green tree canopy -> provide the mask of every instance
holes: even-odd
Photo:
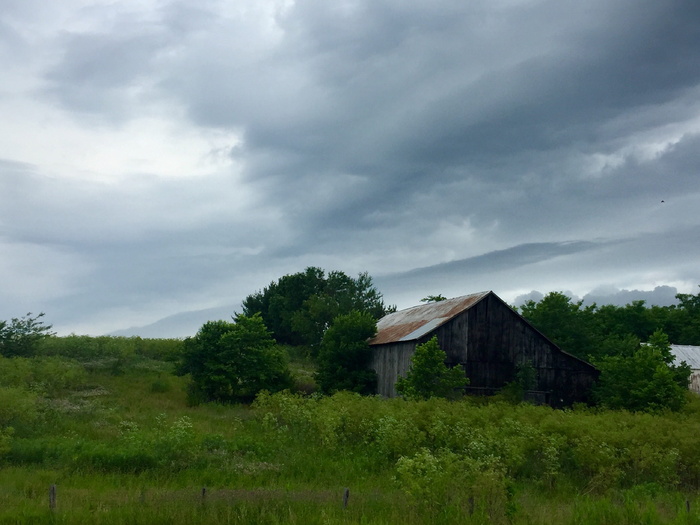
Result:
[[[373,394],[376,390],[376,373],[369,368],[372,350],[367,341],[376,334],[376,322],[373,316],[368,312],[351,311],[336,318],[323,336],[318,357],[318,369],[316,375],[317,382],[322,392],[328,394],[338,391],[345,390],[366,394]]]
[[[619,340],[618,351],[597,360],[593,363],[601,370],[601,376],[595,390],[595,394],[599,402],[604,406],[615,409],[626,409],[632,411],[643,411],[667,409],[678,410],[685,404],[687,397],[687,390],[690,368],[685,362],[674,366],[667,335],[661,331],[655,331],[647,344],[640,345],[638,340],[631,335]]]
[[[592,328],[595,305],[591,307],[583,307],[582,301],[574,302],[562,292],[550,292],[543,299],[536,303],[531,300],[520,307],[521,314],[540,331],[562,349],[585,360],[596,346],[595,332]]]
[[[605,356],[618,354],[615,343],[631,335],[642,341],[647,341],[656,330],[661,329],[674,344],[700,345],[700,295],[676,294],[678,304],[669,306],[655,306],[647,307],[644,301],[638,300],[624,306],[608,305],[598,306],[594,304],[584,307],[582,301],[575,302],[561,292],[551,292],[538,302],[529,301],[520,307],[520,311],[524,317],[562,349],[584,359],[595,360]]]
[[[184,342],[183,358],[178,368],[178,374],[191,374],[192,384],[197,394],[205,400],[227,402],[252,400],[261,390],[279,391],[291,386],[292,380],[284,353],[278,346],[259,315],[236,315],[234,322],[222,321],[211,321],[204,324],[193,338],[187,338]]]
[[[406,377],[399,378],[396,384],[397,393],[407,399],[426,400],[432,397],[453,398],[460,395],[459,389],[468,385],[469,381],[461,367],[450,368],[445,364],[446,354],[440,347],[436,335],[424,344],[418,345],[411,359],[411,365]]]
[[[337,316],[354,311],[368,312],[376,321],[395,308],[384,305],[382,296],[375,287],[368,273],[360,273],[357,278],[353,278],[340,271],[326,272],[320,268],[310,267],[303,272],[284,276],[264,289],[245,298],[243,302],[243,314],[248,315],[259,313],[279,343],[294,345],[306,345],[316,351],[325,332]]]

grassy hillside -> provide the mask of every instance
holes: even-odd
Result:
[[[0,523],[187,523],[411,524],[424,523],[585,524],[700,523],[700,400],[694,399],[682,413],[655,415],[581,409],[566,411],[480,399],[414,402],[363,397],[343,393],[328,397],[281,394],[260,396],[253,406],[187,405],[186,379],[170,374],[178,342],[160,343],[122,338],[104,339],[100,345],[81,338],[57,343],[40,358],[0,360]],[[309,382],[308,364],[300,360],[293,368]],[[49,487],[56,485],[56,509],[49,510]],[[344,505],[345,488],[350,497]]]

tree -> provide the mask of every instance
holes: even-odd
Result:
[[[316,375],[317,382],[322,392],[328,394],[338,391],[345,390],[366,394],[373,394],[376,390],[377,373],[369,368],[372,351],[367,341],[376,334],[376,322],[373,316],[367,312],[353,311],[352,312],[338,316],[323,336],[318,355],[318,369]]]
[[[184,342],[183,358],[177,369],[180,375],[190,374],[194,391],[202,400],[227,402],[252,400],[261,390],[276,392],[291,386],[292,379],[285,356],[265,326],[261,317],[257,314],[252,316],[236,315],[233,323],[226,321],[211,321],[204,324],[194,338],[187,338]]]
[[[601,370],[600,379],[595,389],[595,396],[601,404],[609,408],[636,411],[649,411],[665,409],[678,410],[685,404],[690,367],[684,362],[674,366],[667,335],[658,329],[650,338],[647,344],[640,345],[639,340],[631,336],[620,340],[620,347],[616,353],[597,360],[593,363]]]
[[[563,350],[581,358],[588,359],[596,351],[598,341],[596,337],[597,332],[594,327],[594,317],[595,305],[583,307],[582,301],[574,302],[562,292],[550,292],[540,301],[536,303],[531,300],[522,305],[520,309],[523,316],[536,328]]]
[[[411,365],[406,377],[399,378],[396,384],[396,391],[405,399],[426,400],[432,397],[453,398],[459,395],[459,389],[468,385],[469,381],[461,367],[450,368],[445,365],[446,353],[440,348],[436,335],[428,342],[418,345],[411,359]]]
[[[292,316],[303,307],[304,301],[321,291],[325,282],[324,272],[320,268],[310,267],[304,271],[282,277],[265,288],[246,297],[242,302],[243,314],[250,316],[259,313],[276,340],[281,344],[300,345],[303,341],[299,334],[292,329]]]
[[[425,303],[440,302],[446,300],[447,298],[441,294],[436,294],[438,295],[429,295],[421,299],[420,301]]]
[[[679,302],[678,306],[674,309],[672,317],[677,332],[673,341],[676,344],[700,345],[700,294],[679,294],[675,295]]]
[[[368,312],[376,321],[395,308],[384,305],[382,296],[375,287],[368,273],[361,273],[355,279],[340,271],[332,271],[327,274],[323,269],[310,267],[303,272],[284,276],[264,289],[245,298],[243,302],[243,314],[252,315],[259,312],[278,342],[293,345],[306,345],[316,354],[323,335],[337,316],[354,311]]]
[[[45,325],[41,319],[46,314],[42,313],[35,316],[30,312],[20,318],[12,318],[9,324],[5,321],[0,321],[0,355],[7,357],[31,357],[36,351],[38,343],[44,338],[56,334],[51,331],[52,325]]]

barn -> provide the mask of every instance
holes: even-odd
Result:
[[[599,373],[592,365],[563,351],[537,330],[492,291],[488,291],[413,307],[387,315],[378,322],[376,336],[369,342],[373,350],[371,366],[378,374],[378,394],[388,397],[396,396],[395,385],[397,378],[406,374],[416,347],[436,336],[441,347],[447,353],[447,365],[464,367],[469,381],[467,394],[492,395],[508,383],[514,381],[519,366],[532,366],[536,372],[536,387],[525,395],[529,400],[558,407],[590,401],[590,390]]]
[[[682,362],[686,362],[691,367],[691,374],[689,378],[689,389],[695,393],[700,394],[700,346],[684,345],[677,345],[673,344],[671,347],[671,353],[674,357],[674,365],[679,366]]]

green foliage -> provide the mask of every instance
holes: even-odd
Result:
[[[591,350],[595,346],[594,331],[591,330],[594,307],[583,307],[582,301],[574,302],[562,292],[550,292],[540,302],[528,301],[520,309],[523,316],[558,346],[564,350],[579,357],[586,359]]]
[[[11,449],[11,441],[14,430],[12,427],[4,427],[4,428],[0,426],[0,461]]]
[[[68,390],[79,388],[86,382],[87,375],[83,366],[72,360],[54,356],[41,358],[4,358],[0,357],[0,386],[24,388],[49,397],[54,397]]]
[[[563,350],[587,360],[596,360],[609,355],[615,355],[617,341],[632,336],[645,342],[655,330],[660,329],[669,336],[670,341],[675,344],[700,345],[700,295],[677,294],[678,304],[666,307],[654,306],[648,308],[643,301],[635,301],[622,307],[611,305],[598,306],[594,304],[584,307],[581,301],[574,302],[560,291],[547,294],[540,302],[529,301],[520,308],[522,315]]]
[[[537,372],[530,362],[516,366],[516,377],[515,381],[509,383],[497,394],[498,398],[510,403],[519,403],[525,401],[527,392],[534,389],[537,385]]]
[[[595,393],[600,403],[609,408],[637,411],[670,409],[676,411],[681,409],[687,400],[687,390],[690,367],[685,363],[674,366],[667,335],[657,330],[650,338],[648,344],[642,345],[637,344],[636,348],[632,348],[630,338],[622,341],[626,344],[617,354],[601,358],[594,363],[602,371]]]
[[[0,462],[11,449],[12,438],[16,427],[27,427],[33,425],[39,416],[38,407],[38,396],[34,393],[25,388],[10,386],[0,386]]]
[[[199,392],[204,400],[227,402],[252,400],[261,390],[277,391],[290,387],[292,381],[285,355],[277,345],[265,325],[259,314],[251,316],[237,315],[233,323],[225,321],[212,321],[205,323],[194,337],[185,339],[183,358],[178,369],[179,374],[190,374],[195,392]]]
[[[354,311],[368,312],[375,320],[396,309],[385,306],[382,296],[375,287],[368,273],[360,273],[357,278],[353,278],[340,271],[332,271],[327,274],[321,268],[309,267],[303,272],[284,276],[264,289],[245,298],[243,302],[243,313],[249,316],[259,312],[277,341],[282,344],[305,345],[316,351],[325,332],[336,317]]]
[[[18,424],[31,423],[38,417],[38,409],[37,405],[38,395],[25,388],[12,386],[0,386],[0,429],[6,427],[17,426]]]
[[[136,337],[108,336],[93,336],[72,334],[60,337],[54,336],[45,338],[40,341],[37,348],[37,355],[50,355],[68,357],[84,362],[95,362],[96,360],[111,359],[119,361],[122,367],[133,361],[138,357],[148,359],[172,362],[181,359],[184,343],[181,339],[156,339]]]
[[[454,399],[461,395],[460,389],[468,385],[469,381],[461,367],[448,368],[445,364],[447,356],[440,347],[436,336],[424,344],[418,345],[412,358],[410,368],[406,376],[398,379],[396,383],[396,389],[399,394],[406,399],[423,400],[433,397],[440,397]]]
[[[369,368],[372,351],[367,341],[376,334],[376,321],[369,312],[353,311],[349,313],[338,316],[324,335],[320,347],[316,380],[322,392],[326,394],[344,390],[366,394],[370,394],[376,392],[376,373]]]
[[[12,318],[9,324],[5,321],[0,321],[0,356],[13,357],[17,356],[28,357],[34,355],[38,344],[41,340],[53,334],[51,331],[52,325],[45,325],[41,319],[46,314],[42,313],[32,317],[31,312],[20,318]]]
[[[171,391],[172,387],[170,383],[166,378],[159,377],[154,381],[152,382],[150,390],[153,393],[166,393]]]
[[[374,468],[403,465],[400,486],[416,496],[416,501],[432,499],[430,492],[434,487],[438,500],[449,485],[449,477],[441,478],[440,470],[450,471],[453,462],[470,474],[459,487],[470,487],[472,476],[497,475],[508,487],[513,483],[534,484],[547,491],[568,487],[582,492],[599,494],[655,482],[664,491],[683,485],[696,486],[700,475],[698,439],[700,400],[694,402],[692,410],[672,415],[606,411],[557,411],[547,407],[520,404],[453,402],[437,398],[412,403],[339,393],[331,397],[305,398],[285,393],[258,397],[255,410],[271,432],[298,439],[316,451],[315,456],[339,454],[355,457],[368,456],[374,459]],[[438,465],[432,471],[427,463]]]
[[[0,434],[2,477],[0,523],[268,523],[327,524],[358,523],[451,524],[614,523],[687,524],[699,522],[697,487],[700,476],[700,399],[693,399],[679,412],[642,413],[583,408],[561,411],[542,406],[504,404],[490,399],[465,398],[457,402],[437,398],[412,402],[341,392],[328,396],[303,396],[285,392],[260,394],[253,406],[209,404],[189,409],[180,387],[152,396],[151,385],[160,379],[176,384],[184,381],[155,369],[127,368],[124,376],[112,376],[102,369],[87,369],[90,389],[64,393],[50,401],[19,386],[0,401],[0,410],[14,410]],[[58,484],[58,508],[51,513],[47,508],[47,488]],[[343,508],[343,488],[350,487],[349,506]],[[34,405],[19,405],[28,396]],[[28,365],[30,360],[6,359]]]
[[[446,300],[447,298],[441,294],[436,294],[438,295],[429,295],[425,297],[420,300],[422,302],[430,303],[434,302],[438,302]]]
[[[676,297],[679,301],[678,307],[669,311],[667,317],[667,325],[662,325],[671,338],[674,344],[700,345],[700,293],[695,295],[689,294],[677,294]]]
[[[468,509],[470,515],[489,523],[507,523],[515,510],[508,479],[505,472],[494,458],[482,459],[475,459],[446,450],[434,451],[424,448],[411,456],[403,456],[397,461],[395,481],[417,507],[434,517],[441,514],[449,516],[455,508]]]

